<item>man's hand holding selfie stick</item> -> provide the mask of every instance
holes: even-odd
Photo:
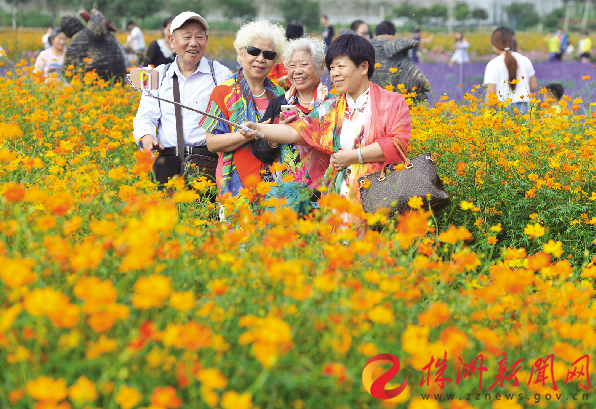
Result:
[[[176,102],[160,98],[150,92],[159,88],[158,84],[159,74],[156,70],[145,68],[132,68],[128,77],[129,81],[134,88],[141,91],[144,96],[150,97],[182,107],[219,121],[223,122],[233,127],[238,128],[246,133],[250,133],[250,136],[244,136],[248,139],[261,139],[265,136],[260,132],[253,132],[250,128],[207,113],[203,111],[188,107]],[[140,139],[144,150],[163,150],[164,146],[151,134],[147,134]]]

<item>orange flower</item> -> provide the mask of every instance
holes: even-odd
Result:
[[[10,182],[5,190],[3,194],[6,199],[9,203],[14,202],[21,201],[25,197],[26,189],[21,185]]]
[[[171,386],[161,387],[157,386],[153,391],[151,398],[151,404],[157,407],[166,408],[178,408],[182,406],[182,401],[176,394],[176,390]]]
[[[445,322],[450,316],[449,307],[445,304],[441,302],[437,302],[431,304],[427,312],[418,315],[418,319],[420,324],[435,328]]]
[[[472,239],[471,233],[464,227],[460,227],[456,228],[455,226],[451,225],[446,232],[443,232],[438,236],[438,240],[444,242],[451,244],[455,244],[459,241],[464,241]]]

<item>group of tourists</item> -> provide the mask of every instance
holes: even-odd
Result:
[[[380,56],[370,39],[355,33],[342,34],[328,44],[319,37],[301,36],[288,40],[288,33],[279,25],[260,18],[244,24],[237,33],[234,44],[240,69],[234,74],[217,62],[209,62],[204,56],[208,40],[208,22],[198,14],[186,11],[169,22],[169,39],[175,55],[174,62],[158,66],[161,81],[158,89],[150,92],[155,96],[208,112],[209,117],[184,109],[177,115],[175,106],[145,95],[141,99],[134,122],[134,137],[142,148],[160,152],[153,166],[156,179],[162,185],[181,172],[181,160],[176,145],[181,131],[185,153],[217,160],[215,176],[219,195],[242,196],[242,190],[251,178],[293,184],[312,193],[309,200],[316,201],[318,187],[325,186],[357,204],[360,199],[358,178],[379,171],[385,164],[405,161],[398,146],[406,153],[411,133],[410,109],[401,93],[387,91],[372,81]],[[513,35],[509,29],[501,27],[493,32],[492,43],[498,55],[487,67],[486,81],[489,90],[504,100],[511,97],[519,110],[526,109],[516,100],[536,90],[534,71],[528,59],[512,51]],[[290,87],[282,89],[268,77],[273,69],[282,65]],[[337,94],[335,95],[320,81],[326,67]],[[523,77],[517,84],[511,79]],[[227,120],[239,125],[232,127]],[[286,165],[272,167],[273,163]]]
[[[134,121],[134,137],[141,149],[160,152],[154,164],[154,174],[161,188],[173,177],[183,172],[185,155],[195,155],[217,165],[213,172],[219,195],[239,196],[251,177],[273,182],[298,191],[310,192],[308,199],[315,208],[320,186],[326,186],[328,191],[340,193],[355,203],[360,202],[358,178],[379,171],[385,164],[404,161],[411,133],[410,112],[404,96],[384,88],[383,77],[421,95],[430,90],[429,82],[406,52],[421,40],[397,38],[394,24],[388,21],[377,25],[373,37],[367,24],[358,20],[348,32],[333,39],[334,30],[325,16],[321,20],[325,28],[324,38],[305,36],[301,25],[289,25],[287,29],[263,19],[248,22],[238,30],[234,43],[239,69],[235,74],[220,63],[205,59],[209,26],[204,18],[193,12],[185,12],[162,23],[162,38],[151,43],[146,51],[149,62],[159,73],[159,88],[150,92],[156,97],[209,113],[210,117],[143,94]],[[497,57],[489,62],[485,72],[486,98],[495,93],[500,101],[509,101],[511,111],[526,113],[529,109],[529,95],[538,89],[533,65],[528,58],[516,52],[515,36],[509,28],[499,27],[492,33],[491,42]],[[47,37],[51,46],[40,54],[36,67],[47,75],[60,64],[67,37],[61,30],[55,30]],[[464,51],[470,45],[459,32],[454,45],[456,62],[465,63]],[[93,17],[87,16],[92,33],[102,21],[109,31],[109,22],[94,9]],[[129,42],[141,46],[136,27],[131,21]],[[560,99],[563,91],[557,84],[550,84],[548,96]],[[326,68],[334,87],[335,96],[321,80]],[[82,26],[73,31],[66,23],[65,32],[78,32]]]
[[[209,63],[204,56],[207,43],[208,24],[199,14],[186,12],[175,18],[170,27],[170,36],[176,56],[174,63],[157,67],[163,81],[153,95],[175,101],[177,91],[183,105],[205,109],[218,120],[183,109],[181,125],[186,153],[218,158],[216,178],[219,194],[239,195],[249,178],[270,174],[275,181],[283,182],[289,174],[293,182],[308,190],[320,187],[331,163],[337,191],[356,201],[359,195],[356,180],[359,176],[379,170],[384,164],[404,161],[393,142],[400,143],[407,152],[411,126],[410,113],[404,97],[398,93],[386,91],[370,81],[375,69],[375,51],[370,42],[361,37],[350,34],[339,36],[328,47],[321,38],[304,36],[288,41],[285,30],[279,25],[260,19],[247,23],[238,31],[234,44],[240,69],[234,74],[217,62]],[[142,148],[161,152],[153,165],[157,181],[162,185],[181,171],[181,163],[176,153],[178,132],[175,106],[143,95],[134,122],[134,136]],[[283,62],[290,86],[287,91],[272,82],[268,76],[274,67]],[[339,95],[332,95],[320,79],[327,67]],[[274,162],[287,165],[285,170],[268,172]],[[231,126],[222,120],[244,125],[254,131],[248,132]],[[291,113],[281,111],[286,106],[296,107]]]
[[[550,32],[545,39],[547,42],[550,55],[549,62],[562,61],[565,54],[573,54],[575,49],[572,45],[567,34],[566,34],[561,26],[554,32]],[[592,44],[588,31],[582,31],[577,46],[577,52],[579,59],[582,63],[591,64],[591,54]]]

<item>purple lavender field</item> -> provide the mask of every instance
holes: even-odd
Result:
[[[450,68],[447,64],[419,64],[420,68],[430,81],[433,95],[430,99],[438,100],[441,96],[446,94],[451,98],[462,99],[463,92],[470,92],[473,86],[483,83],[486,63],[473,63],[463,65],[463,87],[460,86],[460,68],[457,64]],[[594,70],[591,66],[577,62],[558,62],[534,63],[537,81],[540,89],[550,83],[559,83],[565,88],[565,94],[575,98],[580,95],[584,102],[592,102],[596,96],[594,88],[589,96],[588,83],[593,82],[582,80],[582,76],[590,75],[594,79]]]

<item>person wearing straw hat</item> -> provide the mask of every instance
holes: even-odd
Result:
[[[173,19],[168,37],[170,44],[176,55],[174,63],[161,65],[156,68],[159,73],[159,89],[151,91],[153,96],[176,102],[195,109],[205,110],[212,92],[215,87],[228,79],[232,74],[229,69],[217,62],[207,60],[204,56],[207,44],[209,27],[207,21],[197,13],[187,11],[180,14]],[[174,104],[164,103],[150,96],[143,95],[133,123],[133,136],[141,148],[148,151],[159,150],[159,155],[153,167],[156,179],[160,185],[167,183],[169,179],[181,173],[184,157],[189,154],[216,157],[206,148],[206,131],[198,125],[203,116],[198,113],[178,107]],[[156,133],[156,128],[159,123],[159,127]]]

